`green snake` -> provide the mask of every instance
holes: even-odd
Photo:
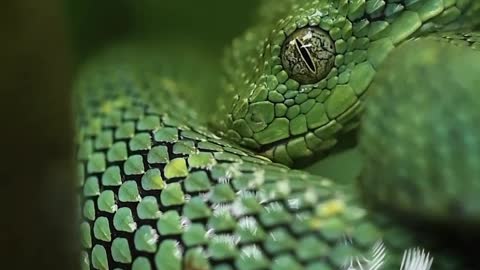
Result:
[[[480,84],[480,33],[475,30],[480,23],[480,0],[265,0],[260,9],[257,22],[227,48],[221,73],[208,68],[208,58],[185,44],[162,45],[132,41],[116,45],[91,58],[78,74],[75,89],[80,216],[81,262],[83,269],[223,269],[319,269],[399,269],[404,250],[419,246],[428,250],[434,259],[432,269],[477,269],[460,248],[445,241],[447,231],[468,239],[480,224],[480,94],[477,90]],[[357,138],[366,163],[357,182],[344,184],[289,167],[318,160],[342,148],[344,142]],[[403,270],[427,270],[430,258],[416,249],[405,253]],[[201,98],[213,113],[200,113],[198,102]],[[203,100],[204,91],[214,91],[218,100]]]

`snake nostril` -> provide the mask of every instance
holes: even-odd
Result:
[[[256,123],[260,123],[264,122],[262,116],[257,113],[254,112],[250,117],[251,121]]]

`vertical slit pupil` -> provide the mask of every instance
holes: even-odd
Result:
[[[314,63],[307,48],[305,48],[303,43],[297,38],[295,40],[297,48],[298,49],[300,53],[302,58],[307,65],[311,72],[315,73],[316,72],[316,68]]]

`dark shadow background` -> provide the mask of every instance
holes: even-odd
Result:
[[[3,0],[0,9],[0,111],[0,158],[0,203],[1,207],[0,222],[0,269],[76,269],[78,264],[74,247],[76,233],[74,224],[75,206],[74,180],[72,170],[73,135],[71,122],[70,87],[72,74],[69,44],[62,3],[55,0]]]
[[[81,61],[92,52],[114,40],[123,39],[133,36],[159,38],[169,43],[169,39],[180,39],[196,41],[200,41],[221,57],[219,53],[233,38],[241,33],[246,27],[252,23],[255,8],[258,4],[258,0],[227,1],[215,0],[196,1],[192,0],[176,1],[154,0],[106,0],[102,1],[92,0],[66,0],[65,7],[77,61]]]

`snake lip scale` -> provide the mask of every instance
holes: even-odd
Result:
[[[359,122],[352,122],[348,123],[349,127],[343,129],[332,144],[334,145],[329,145],[324,148],[317,149],[317,151],[311,153],[304,157],[298,157],[295,163],[305,163],[301,161],[306,160],[305,164],[311,163],[322,158],[327,156],[331,153],[334,153],[340,151],[345,150],[345,144],[344,139],[351,140],[351,135],[357,131],[359,126]],[[273,153],[277,148],[281,146],[286,146],[290,142],[294,141],[301,138],[306,139],[307,134],[312,134],[316,129],[310,129],[305,132],[301,134],[294,135],[290,134],[289,138],[281,139],[270,144],[261,145],[256,151],[261,154],[265,156],[274,160],[275,158]],[[358,96],[358,100],[364,100],[369,93],[365,92]],[[295,166],[297,165],[287,162],[286,165],[291,166]],[[360,109],[356,112],[360,113],[363,109]],[[339,147],[338,144],[342,144]],[[347,148],[351,148],[348,145]],[[358,121],[358,119],[354,120]]]

